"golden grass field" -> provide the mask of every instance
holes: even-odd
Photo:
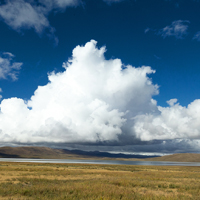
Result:
[[[0,199],[65,199],[125,199],[173,199],[190,199],[195,200],[200,199],[200,167],[167,166],[142,166],[120,165],[102,165],[80,164],[58,164],[24,163],[0,162]]]

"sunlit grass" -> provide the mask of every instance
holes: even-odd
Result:
[[[0,162],[0,199],[156,199],[199,199],[200,193],[200,167],[167,166],[136,166],[114,165],[100,165],[78,164],[47,164],[25,163],[6,163]]]

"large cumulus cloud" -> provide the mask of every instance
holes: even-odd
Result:
[[[197,151],[200,146],[200,100],[195,100],[186,107],[181,106],[177,103],[177,99],[172,99],[168,101],[169,107],[159,107],[153,97],[158,94],[158,86],[153,84],[149,74],[156,73],[149,66],[135,67],[130,65],[124,66],[120,59],[114,59],[106,60],[104,54],[106,50],[105,47],[99,48],[96,45],[96,41],[92,40],[83,46],[77,46],[73,51],[72,56],[67,62],[63,63],[64,72],[55,73],[55,72],[48,74],[49,82],[43,86],[39,86],[32,96],[30,100],[26,101],[18,98],[2,99],[0,106],[0,142],[14,144],[20,143],[33,144],[33,143],[61,145],[66,143],[72,147],[80,147],[87,150],[87,144],[92,149],[98,148],[103,150],[109,146],[114,147],[110,150],[120,151],[149,151],[174,152],[185,151],[182,145],[187,146],[188,152]]]
[[[21,99],[16,98],[6,99],[1,101],[0,126],[1,133],[0,136],[1,141],[12,142],[85,142],[93,143],[100,142],[119,142],[120,135],[127,137],[134,136],[134,132],[131,131],[134,124],[134,118],[139,114],[157,112],[156,102],[152,99],[152,95],[157,94],[158,92],[157,86],[152,84],[151,80],[147,75],[155,72],[149,67],[143,67],[137,68],[130,66],[124,66],[119,59],[108,60],[104,59],[105,47],[98,49],[96,46],[96,42],[92,40],[84,46],[77,46],[73,51],[72,59],[62,65],[66,70],[62,73],[52,73],[48,75],[49,83],[44,86],[39,86],[29,101],[25,102]]]
[[[191,103],[186,107],[184,107],[176,103],[177,99],[173,99],[168,102],[171,107],[162,107],[158,106],[160,114],[156,115],[151,113],[144,115],[138,115],[134,127],[137,137],[141,138],[141,140],[153,140],[157,139],[157,140],[180,139],[200,139],[200,99],[196,100]]]

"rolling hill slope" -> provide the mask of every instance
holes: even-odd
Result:
[[[146,158],[150,156],[136,155],[128,155],[120,153],[116,154],[108,153],[109,152],[89,151],[74,150],[60,149],[54,149],[46,147],[0,147],[0,157],[5,158],[29,158],[58,159],[113,159],[129,159],[136,160]]]
[[[180,153],[178,154],[169,155],[158,157],[152,158],[148,158],[144,160],[151,161],[166,161],[181,162],[200,162],[200,154],[190,153]]]
[[[53,159],[79,159],[85,156],[81,156],[67,152],[61,149],[54,149],[46,147],[1,147],[0,150],[0,157],[3,158],[34,158]]]
[[[123,154],[113,154],[105,152],[89,152],[77,150],[55,149],[50,148],[46,147],[0,147],[0,158],[31,158],[52,159],[105,159],[130,160],[151,161],[164,161],[185,162],[200,162],[200,154],[188,153],[183,153],[164,156],[158,157],[145,158],[145,157],[134,155],[130,156]]]

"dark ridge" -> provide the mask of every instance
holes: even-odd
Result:
[[[10,154],[0,153],[0,158],[22,158],[18,155],[16,155]]]
[[[125,159],[132,158],[136,158],[140,159],[149,158],[159,157],[160,156],[155,156],[139,155],[135,155],[119,153],[114,154],[106,152],[93,151],[89,151],[75,150],[70,150],[64,149],[62,150],[69,154],[74,154],[83,156],[98,157],[116,158],[127,158]]]
[[[54,149],[46,147],[35,147],[29,146],[31,147],[0,147],[0,157],[5,158],[36,158],[59,159],[110,159],[138,159],[153,158],[158,156],[133,155],[120,153],[114,154],[106,152],[92,151],[75,150],[61,149]]]
[[[164,161],[185,162],[200,162],[200,154],[196,153],[183,153],[170,155],[162,156],[157,156],[137,155],[133,155],[120,153],[114,154],[106,152],[92,151],[73,150],[63,149],[54,149],[46,147],[36,147],[30,146],[28,147],[0,147],[0,157],[3,158],[25,158],[56,159],[128,159],[132,160],[137,159],[135,160],[152,161]]]

